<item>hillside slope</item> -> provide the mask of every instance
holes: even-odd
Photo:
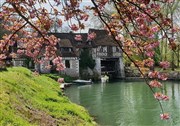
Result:
[[[34,125],[51,126],[58,126],[56,125],[64,126],[62,125],[69,126],[87,126],[96,125],[92,119],[84,108],[70,102],[67,97],[63,96],[59,88],[59,84],[55,81],[45,76],[41,75],[35,75],[29,70],[25,68],[19,67],[12,67],[14,68],[9,68],[5,71],[0,72],[0,125],[4,126],[8,125],[9,126],[30,126]]]

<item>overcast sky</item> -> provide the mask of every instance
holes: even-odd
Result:
[[[92,2],[89,0],[82,0],[82,4],[81,2],[80,7],[83,8],[83,6],[87,5],[85,6],[89,5],[92,5]],[[88,21],[84,23],[86,24],[85,25],[86,29],[84,30],[78,31],[76,32],[80,32],[83,33],[88,31],[90,24],[90,22]],[[43,6],[50,11],[51,8],[49,4],[44,4]],[[61,10],[62,8],[60,7],[62,7],[60,4],[59,8],[56,9]],[[54,0],[51,0],[49,1],[53,3]],[[67,26],[65,22],[64,26],[66,27]],[[92,25],[91,24],[91,26],[92,26]]]
[[[82,0],[82,4],[81,2],[80,7],[83,8],[83,6],[84,6],[87,5],[85,6],[89,5],[93,5],[91,1],[89,0]],[[90,23],[92,27],[93,25],[91,21],[91,24],[88,20],[87,22],[85,22],[86,29],[85,30],[77,31],[80,32],[87,32],[88,30],[88,26],[90,26]],[[41,7],[45,7],[49,12],[51,9],[50,5],[48,3],[46,4],[41,5]],[[55,9],[61,10],[62,8],[61,4],[58,8]],[[6,0],[0,0],[0,6],[4,1]],[[52,4],[53,6],[54,1],[55,0],[49,0]],[[39,7],[39,4],[37,4],[37,7]],[[67,26],[65,22],[64,26]],[[60,0],[62,1],[64,0]]]

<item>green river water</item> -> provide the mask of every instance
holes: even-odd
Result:
[[[74,85],[70,87],[65,90],[65,94],[71,99],[71,101],[80,105],[84,106],[95,119],[96,122],[101,126],[180,126],[180,81],[168,82],[164,83],[164,87],[163,92],[170,97],[169,101],[162,102],[163,107],[165,112],[170,113],[171,117],[169,120],[161,120],[159,116],[161,112],[159,104],[154,98],[151,91],[145,83],[146,82],[138,81],[134,82],[128,81],[115,81],[117,82],[112,82],[104,84],[99,83],[95,83],[91,85]]]

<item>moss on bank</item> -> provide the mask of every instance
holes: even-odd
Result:
[[[26,68],[18,67],[7,68],[7,71],[0,72],[0,125],[4,126],[8,125],[9,126],[28,126],[37,125],[54,126],[58,125],[73,126],[88,126],[95,125],[94,121],[89,115],[87,111],[82,107],[77,105],[70,102],[67,97],[63,96],[59,88],[59,84],[55,81],[47,76],[41,75],[36,75]]]

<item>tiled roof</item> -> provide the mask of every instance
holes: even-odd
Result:
[[[108,36],[108,32],[105,30],[93,29],[89,29],[89,34],[91,32],[95,32],[96,33],[96,37],[93,41],[96,46],[117,46],[117,45],[113,39],[109,34]]]
[[[67,44],[70,45],[69,42],[70,41],[73,47],[80,48],[90,48],[98,46],[117,46],[116,42],[113,39],[109,34],[108,36],[108,32],[106,30],[100,29],[102,30],[98,29],[89,29],[89,34],[90,32],[94,32],[96,33],[96,37],[92,42],[91,40],[91,45],[88,44],[87,37],[87,33],[71,33],[73,32],[67,33],[49,33],[54,35],[62,40],[64,39],[68,39],[69,41],[68,40]],[[82,41],[80,42],[79,40],[79,42],[75,40],[75,36],[77,35],[81,35],[82,37]],[[64,45],[66,44],[65,42]]]
[[[87,33],[75,33],[69,32],[71,33],[49,33],[51,36],[52,34],[58,38],[62,39],[60,40],[68,39],[71,43],[73,47],[80,48],[91,48],[93,45],[94,44],[90,45],[88,44],[87,37]],[[82,41],[79,41],[75,40],[75,36],[77,35],[81,35],[82,37]]]
[[[62,47],[73,47],[69,39],[61,39],[59,43],[59,46]]]

